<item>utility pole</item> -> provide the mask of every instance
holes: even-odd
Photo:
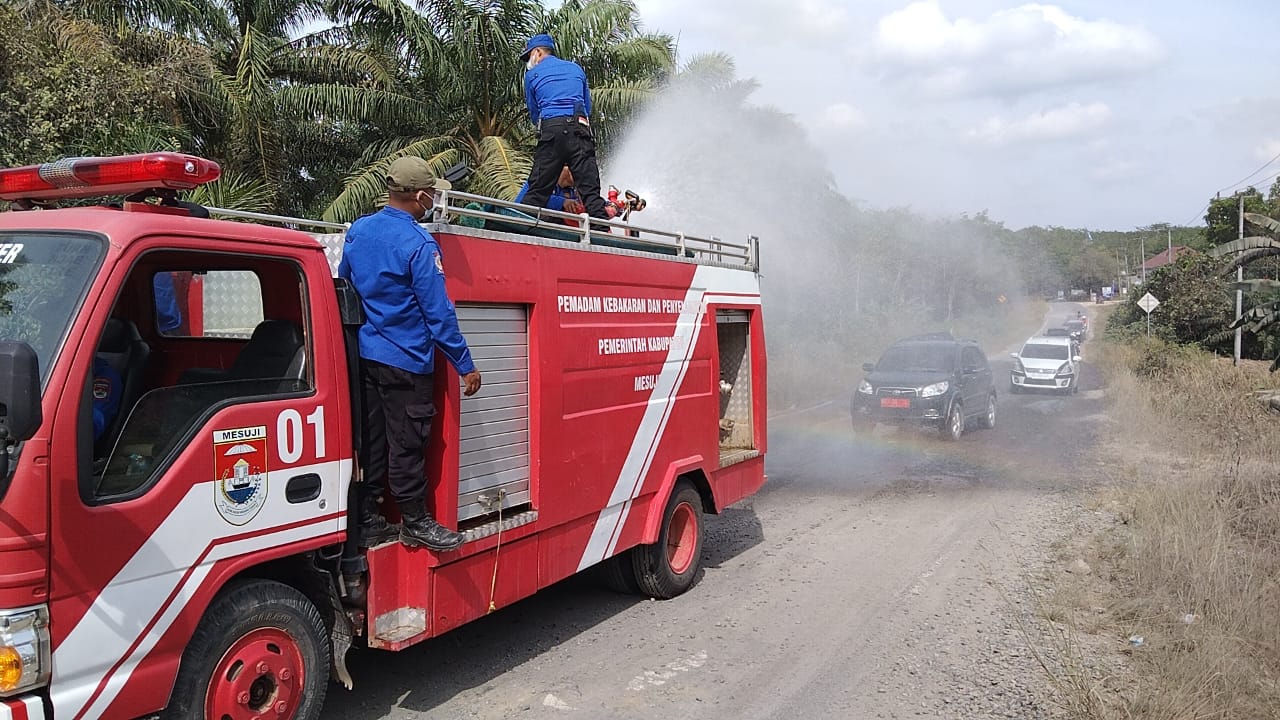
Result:
[[[1237,366],[1241,358],[1242,328],[1236,327],[1234,339],[1234,347],[1233,364]],[[1244,239],[1244,194],[1239,194],[1238,221],[1238,239]],[[1242,313],[1243,291],[1237,285],[1236,296],[1236,321],[1240,319]],[[1237,283],[1243,282],[1243,264],[1237,268]]]
[[[1144,288],[1146,284],[1146,266],[1145,243],[1145,237],[1140,238],[1140,257],[1142,264],[1142,280]]]

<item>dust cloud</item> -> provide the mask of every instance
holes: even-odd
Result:
[[[874,360],[893,339],[916,332],[949,330],[972,335],[971,329],[998,322],[1009,306],[996,304],[996,296],[1016,296],[1016,274],[993,239],[1003,228],[985,218],[929,218],[908,209],[874,210],[860,208],[838,192],[823,153],[791,116],[749,102],[752,83],[721,78],[678,78],[633,122],[605,166],[604,181],[638,192],[649,201],[648,208],[631,219],[637,225],[742,243],[751,235],[761,238],[761,270],[769,351],[771,403],[779,409],[826,397],[844,402],[860,377],[860,364]]]

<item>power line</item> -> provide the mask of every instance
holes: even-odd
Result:
[[[1268,167],[1280,159],[1280,152],[1278,154],[1259,168],[1245,177],[1240,181],[1232,185],[1222,188],[1216,192],[1219,193],[1230,191],[1235,189],[1249,181],[1253,177],[1264,171]]]
[[[1188,226],[1197,218],[1201,217],[1205,211],[1209,208],[1213,200],[1210,200],[1189,220],[1183,223],[1183,227]],[[1266,177],[1251,184],[1254,185],[1264,184],[1275,180],[1280,177],[1280,171],[1278,171]],[[1230,186],[1224,189],[1235,189]],[[1278,155],[1273,161],[1276,159],[1280,159],[1280,155]],[[1267,166],[1263,166],[1264,170]],[[1222,193],[1221,189],[1218,193]]]
[[[1255,176],[1264,171],[1275,162],[1280,159],[1280,152],[1256,170],[1248,175],[1244,178],[1236,183],[1222,188],[1215,192],[1215,197],[1224,192],[1235,190]],[[1183,223],[1183,226],[1187,226],[1201,216],[1211,206],[1212,199],[1187,221]],[[1280,172],[1258,181],[1251,183],[1251,185],[1256,185],[1268,182],[1280,176]]]

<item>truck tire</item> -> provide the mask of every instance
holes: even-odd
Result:
[[[162,720],[193,720],[260,717],[284,720],[316,720],[320,717],[330,672],[331,654],[327,629],[317,609],[302,593],[287,585],[263,579],[235,583],[220,593],[201,620],[183,656],[168,708],[162,712]]]
[[[655,544],[638,546],[632,550],[633,567],[639,590],[650,597],[668,599],[681,594],[694,585],[699,574],[702,548],[702,501],[700,495],[689,482],[681,480],[675,486],[665,509],[658,539]]]
[[[640,590],[636,576],[632,557],[635,552],[635,549],[625,551],[605,560],[600,566],[599,577],[606,587],[621,594],[634,595],[639,594]]]

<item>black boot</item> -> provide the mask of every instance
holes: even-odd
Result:
[[[400,531],[400,542],[409,547],[424,546],[435,551],[446,551],[456,549],[464,543],[463,536],[444,527],[434,520],[420,501],[399,502],[403,521]]]
[[[376,498],[370,495],[366,495],[362,498],[359,517],[360,523],[360,538],[359,547],[366,549],[397,540],[401,528],[388,522],[380,511]]]

